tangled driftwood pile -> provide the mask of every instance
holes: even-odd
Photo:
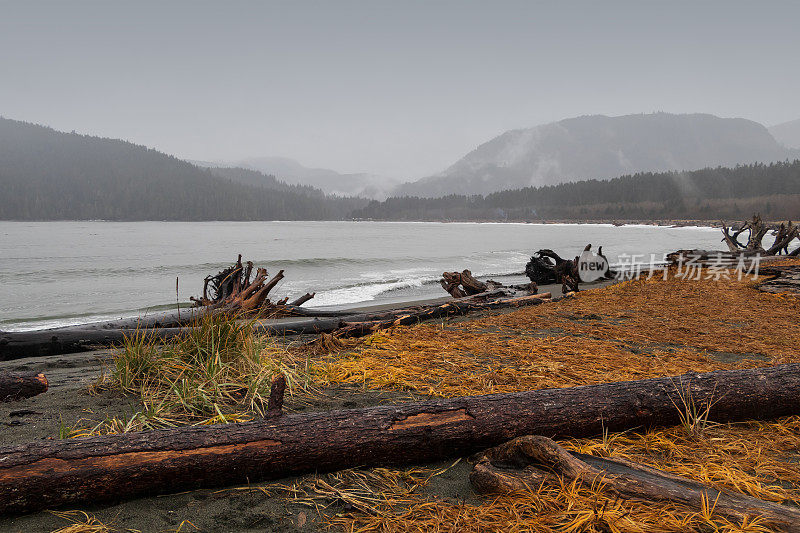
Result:
[[[551,249],[541,249],[533,254],[525,269],[525,274],[533,283],[542,284],[562,284],[562,291],[565,293],[569,291],[579,291],[579,282],[587,280],[581,280],[578,267],[580,256],[576,256],[572,259],[564,259]],[[596,255],[605,260],[606,267],[609,263],[600,246]],[[608,269],[602,274],[604,279],[614,278],[614,273]],[[584,252],[590,252],[592,244],[588,244],[584,249]]]
[[[444,272],[440,281],[441,286],[450,294],[455,298],[476,297],[498,298],[501,297],[518,297],[521,293],[525,295],[532,295],[537,294],[538,290],[537,284],[533,283],[522,285],[505,285],[493,280],[489,280],[482,282],[473,277],[470,270],[463,270],[461,273],[457,272]]]
[[[800,247],[790,253],[787,249],[794,239],[800,239],[800,234],[797,226],[790,221],[781,224],[775,229],[776,233],[773,245],[766,249],[762,246],[762,241],[771,228],[764,222],[759,214],[754,214],[751,221],[746,221],[735,230],[722,221],[723,241],[733,253],[743,252],[759,253],[763,255],[778,255],[782,254],[793,255],[800,255]],[[738,239],[746,230],[748,234],[747,243],[742,244]]]
[[[268,299],[268,294],[284,277],[284,271],[280,270],[277,274],[270,279],[266,268],[257,268],[255,274],[252,278],[254,264],[249,260],[243,266],[241,253],[235,264],[221,271],[215,275],[210,275],[205,278],[202,298],[190,298],[198,306],[218,309],[226,313],[244,316],[270,317],[279,315],[290,314],[286,308],[288,296],[274,303]],[[306,293],[289,304],[291,306],[299,306],[313,298],[315,293]]]

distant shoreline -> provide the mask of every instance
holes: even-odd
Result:
[[[525,224],[563,224],[586,225],[612,225],[616,226],[637,225],[676,227],[722,227],[722,223],[717,220],[673,219],[640,220],[636,219],[563,219],[529,220],[465,219],[416,220],[396,219],[366,219],[285,219],[244,220],[230,219],[184,220],[167,220],[149,219],[137,220],[115,219],[0,219],[0,223],[8,222],[19,223],[91,222],[118,223],[146,223],[150,222],[169,223],[196,223],[235,222],[251,223],[258,222],[285,222],[289,223],[304,222],[344,222],[407,223],[462,223]],[[780,221],[774,221],[767,224],[780,223]]]

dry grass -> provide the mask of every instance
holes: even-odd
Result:
[[[71,523],[52,532],[53,533],[110,533],[116,531],[112,526],[106,524],[97,519],[94,515],[91,515],[83,511],[75,510],[77,511],[51,511],[52,514]]]
[[[584,385],[738,367],[742,368],[796,361],[800,335],[796,322],[800,307],[798,298],[763,293],[752,288],[752,281],[690,281],[672,277],[668,279],[633,280],[600,290],[587,291],[557,304],[547,304],[467,322],[394,328],[374,334],[360,342],[353,342],[314,367],[315,380],[324,385],[335,383],[359,383],[372,388],[416,391],[435,396],[454,396]],[[709,357],[716,351],[761,355],[765,360],[745,359],[733,365]]]
[[[772,357],[775,363],[796,359],[800,331],[796,326],[800,300],[794,295],[776,295],[755,290],[753,280],[741,280],[687,280],[676,277],[673,270],[668,279],[638,279],[612,286],[600,291],[588,291],[557,306],[547,306],[539,312],[528,310],[487,319],[487,324],[516,330],[559,327],[566,332],[596,339],[607,339],[632,345],[670,345],[694,349],[700,353],[713,351],[763,354]],[[591,316],[599,316],[600,320],[591,320]]]
[[[93,515],[84,511],[76,510],[71,511],[50,511],[50,513],[69,522],[68,525],[52,531],[51,533],[143,533],[138,529],[119,529],[110,524],[103,523]],[[159,533],[187,533],[201,531],[189,521],[182,521],[176,528],[163,530]]]

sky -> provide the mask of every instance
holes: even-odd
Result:
[[[478,145],[507,130],[588,114],[616,115],[646,112],[705,112],[727,117],[744,117],[769,125],[800,118],[800,2],[672,1],[599,2],[469,1],[321,1],[251,2],[155,1],[0,1],[0,115],[65,130],[127,140],[192,160],[235,161],[251,157],[284,156],[308,166],[413,179],[441,171]]]

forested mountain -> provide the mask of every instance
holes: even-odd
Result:
[[[365,205],[363,199],[329,198],[306,188],[294,188],[269,179],[257,186],[239,183],[158,151],[119,140],[59,132],[42,126],[0,118],[0,220],[70,220],[93,219],[118,220],[316,220],[345,218],[354,208]]]
[[[382,202],[373,201],[365,208],[354,212],[354,217],[381,220],[586,220],[612,220],[694,219],[709,220],[724,218],[740,219],[758,211],[767,219],[800,219],[800,161],[790,162],[711,168],[690,172],[642,173],[620,177],[606,181],[592,180],[504,191],[482,196],[451,195],[439,198],[395,197]]]
[[[276,190],[285,191],[300,194],[307,196],[320,198],[325,197],[325,193],[320,189],[307,185],[291,185],[283,181],[278,180],[274,175],[270,175],[254,170],[238,167],[215,167],[207,167],[213,175],[232,181],[248,185]]]
[[[790,150],[778,144],[764,126],[750,120],[722,118],[706,114],[677,115],[664,113],[611,117],[598,115],[573,118],[532,128],[509,131],[483,144],[441,173],[400,187],[395,191],[394,196],[410,196],[433,197],[451,194],[487,194],[505,189],[549,185],[586,179],[608,179],[625,174],[650,171],[692,170],[710,167],[785,160],[800,157],[800,152]]]
[[[800,119],[798,119],[770,127],[769,131],[777,141],[787,147],[791,148],[800,149]]]

